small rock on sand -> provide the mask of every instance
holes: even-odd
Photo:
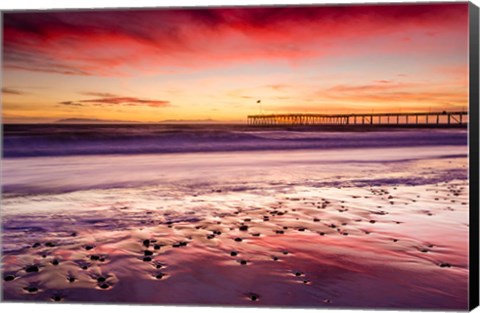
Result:
[[[4,281],[12,281],[16,278],[15,277],[14,275],[7,275],[5,276],[4,277]]]
[[[29,265],[31,266],[27,266],[25,269],[25,270],[27,273],[38,272],[39,270],[38,266],[34,265]]]

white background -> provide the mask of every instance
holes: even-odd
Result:
[[[231,5],[265,4],[268,5],[276,4],[345,3],[413,2],[418,1],[406,0],[402,1],[394,0],[387,1],[383,0],[298,0],[226,0],[131,0],[124,1],[106,0],[65,0],[61,1],[55,0],[0,0],[0,10],[22,9],[77,8],[145,7],[180,6]],[[41,312],[58,313],[84,313],[90,311],[102,312],[115,311],[115,313],[128,313],[132,312],[139,313],[159,312],[161,310],[176,313],[218,313],[222,312],[231,313],[296,313],[312,311],[311,309],[276,309],[208,307],[151,306],[113,305],[107,305],[69,304],[34,304],[0,303],[0,310],[3,312],[14,313],[21,313],[25,312],[34,313]],[[364,310],[360,311],[344,310],[329,310],[323,310],[328,313],[353,312],[361,312],[370,313],[383,311]],[[480,6],[480,0],[471,1],[478,6]],[[452,1],[440,0],[435,2],[454,2]],[[477,308],[474,312],[479,313],[480,309]],[[472,266],[479,266],[477,263]]]

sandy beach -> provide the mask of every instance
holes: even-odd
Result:
[[[468,271],[468,193],[466,146],[435,146],[422,148],[390,148],[200,153],[131,155],[78,156],[4,159],[3,230],[3,299],[9,301],[40,301],[231,305],[250,306],[413,308],[465,309],[467,305]]]

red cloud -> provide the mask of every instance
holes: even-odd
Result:
[[[286,60],[293,61],[328,55],[352,55],[378,53],[449,53],[450,49],[467,49],[468,3],[446,3],[441,4],[375,5],[347,6],[311,6],[256,8],[165,9],[151,10],[113,10],[34,13],[4,13],[4,66],[8,68],[76,75],[124,75],[130,70],[159,72],[179,68],[195,68],[220,66],[228,62],[249,62],[257,60]]]

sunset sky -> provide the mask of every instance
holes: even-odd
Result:
[[[468,104],[468,3],[434,4],[278,7],[256,8],[236,8],[76,11],[37,13],[4,13],[2,106],[4,123],[48,122],[66,118],[85,118],[149,122],[168,120],[200,120],[209,119],[232,122],[244,122],[248,114],[269,113],[356,113],[365,112],[451,110],[466,109]]]

